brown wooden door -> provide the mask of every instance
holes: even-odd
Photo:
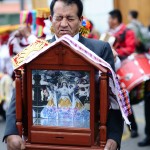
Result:
[[[124,23],[128,23],[128,12],[131,10],[137,10],[139,13],[139,19],[143,24],[147,26],[149,23],[150,25],[150,0],[114,0],[114,8],[120,9],[122,13],[123,17],[123,21]]]

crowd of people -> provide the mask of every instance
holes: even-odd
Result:
[[[117,40],[115,42],[113,46],[113,47],[116,51],[121,61],[125,60],[129,56],[134,53],[139,54],[144,53],[142,54],[147,53],[149,52],[150,34],[148,27],[144,27],[140,22],[138,19],[138,12],[134,10],[130,11],[129,14],[129,21],[130,21],[128,25],[123,24],[122,21],[122,16],[120,11],[118,10],[114,10],[110,12],[109,13],[109,28],[110,26],[109,33],[114,36],[115,36]],[[142,147],[143,146],[150,145],[150,123],[149,114],[150,112],[148,108],[150,108],[150,101],[149,103],[150,95],[149,86],[150,82],[148,79],[144,84],[143,98],[145,102],[145,123],[146,121],[145,130],[146,138],[142,141],[137,144]],[[131,137],[134,138],[138,136],[138,129],[136,121],[135,122],[134,111],[129,117],[129,119],[131,123]],[[131,95],[132,91],[128,91],[130,92],[129,95]]]
[[[134,10],[130,10],[128,18],[130,23],[126,25],[123,23],[121,11],[117,9],[110,11],[108,21],[109,28],[106,32],[110,37],[114,37],[115,40],[109,45],[99,40],[101,35],[98,32],[94,27],[92,21],[87,22],[89,23],[88,28],[89,32],[85,39],[79,32],[83,17],[82,16],[83,6],[80,0],[68,2],[64,1],[56,0],[51,3],[50,7],[50,11],[42,11],[47,14],[40,17],[37,14],[37,19],[39,24],[38,29],[39,31],[41,25],[43,30],[39,37],[35,31],[31,27],[35,26],[28,23],[26,25],[22,25],[19,29],[11,33],[7,38],[1,39],[0,44],[0,54],[6,54],[4,55],[0,55],[0,90],[3,91],[6,89],[6,91],[11,91],[10,93],[0,92],[0,113],[6,121],[6,129],[4,139],[7,143],[8,150],[14,150],[18,148],[24,149],[24,144],[20,136],[18,134],[16,126],[15,128],[15,121],[11,121],[14,123],[11,128],[8,121],[15,120],[15,112],[11,113],[14,108],[15,95],[13,89],[14,87],[13,82],[14,78],[13,68],[10,59],[15,55],[21,51],[28,45],[34,42],[38,38],[43,38],[51,42],[56,40],[66,34],[68,34],[92,50],[103,59],[109,63],[113,69],[117,71],[121,67],[121,63],[134,53],[140,54],[143,53],[149,53],[150,47],[150,27],[145,27],[138,19],[138,12]],[[108,130],[107,141],[105,149],[110,150],[115,150],[120,148],[121,139],[123,131],[123,123],[121,115],[120,110],[116,110],[110,109],[109,112],[110,114],[108,120]],[[145,120],[146,122],[145,128],[145,132],[146,136],[144,140],[138,143],[140,147],[150,145],[150,81],[148,78],[144,83]],[[131,124],[131,138],[134,138],[138,136],[138,128],[137,124],[135,120],[134,113],[128,117]],[[103,47],[106,50],[105,54],[100,54],[99,51],[103,51]],[[86,38],[98,39],[96,40],[86,41]],[[14,96],[11,103],[10,101],[12,94]],[[5,105],[6,101],[8,106],[10,102],[10,108]],[[5,111],[7,110],[9,115],[6,116]],[[44,19],[43,16],[47,16]],[[130,96],[130,91],[129,92],[129,98]],[[49,32],[51,28],[51,32]],[[87,44],[85,43],[90,42]]]

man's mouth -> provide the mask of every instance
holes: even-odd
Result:
[[[68,34],[70,32],[67,30],[60,30],[60,33],[63,34]]]

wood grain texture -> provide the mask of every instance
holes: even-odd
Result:
[[[24,127],[25,135],[27,135],[26,150],[78,150],[96,150],[96,149],[100,150],[104,149],[106,142],[106,134],[107,130],[106,123],[107,119],[108,103],[108,80],[107,69],[101,66],[95,64],[90,60],[89,60],[84,56],[78,52],[75,52],[69,45],[64,42],[60,42],[55,46],[51,48],[46,52],[42,54],[32,61],[24,66],[23,67],[22,74],[18,69],[16,73],[17,104],[16,102],[17,108],[16,112],[17,114],[17,126],[20,132],[21,131],[22,127],[22,122]],[[57,70],[80,71],[86,71],[90,73],[90,128],[75,128],[59,127],[43,126],[33,125],[32,120],[32,70],[40,70],[38,69],[47,70]],[[98,72],[98,67],[102,73],[99,81],[95,78]],[[97,81],[99,85],[97,88]],[[22,136],[23,133],[19,132]],[[23,122],[21,121],[23,116]]]

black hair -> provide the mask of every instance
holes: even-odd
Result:
[[[78,10],[78,14],[77,14],[79,18],[82,16],[83,10],[83,4],[81,0],[52,0],[51,4],[50,5],[50,9],[52,17],[54,14],[54,9],[53,11],[54,6],[57,1],[61,1],[68,5],[75,4],[77,5]]]
[[[147,48],[146,47],[142,42],[138,42],[136,45],[136,52],[139,53],[143,53],[148,52],[149,49]]]
[[[138,12],[134,10],[132,10],[128,13],[133,17],[131,18],[137,19],[138,17]]]
[[[109,15],[113,18],[117,18],[118,22],[121,23],[122,23],[122,15],[120,10],[116,9],[115,9],[111,11],[110,10]]]

